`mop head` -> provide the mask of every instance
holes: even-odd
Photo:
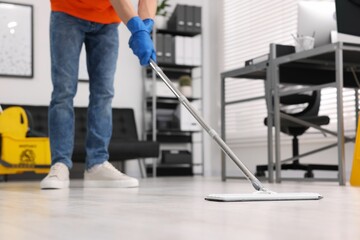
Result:
[[[230,202],[237,202],[258,201],[281,201],[304,200],[319,200],[324,197],[317,193],[278,193],[270,191],[256,191],[258,192],[247,194],[211,194],[206,197],[205,200],[213,201]]]

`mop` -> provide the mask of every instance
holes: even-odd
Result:
[[[208,125],[201,116],[199,112],[193,107],[185,96],[178,90],[164,73],[158,65],[152,60],[150,60],[150,65],[157,74],[178,99],[197,121],[210,136],[220,147],[234,162],[241,170],[245,176],[247,180],[249,180],[254,188],[255,188],[256,192],[248,194],[211,194],[205,197],[206,200],[213,201],[224,201],[228,202],[247,201],[274,201],[297,200],[318,200],[322,198],[321,194],[315,193],[278,193],[271,191],[263,186],[259,180],[255,177],[239,159],[217,133],[217,132]]]

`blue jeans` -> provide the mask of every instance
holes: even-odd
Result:
[[[118,35],[118,24],[100,24],[80,19],[61,12],[52,12],[50,22],[51,69],[53,89],[49,111],[49,135],[51,148],[52,164],[62,162],[70,168],[72,168],[72,157],[74,141],[74,115],[73,100],[77,91],[79,60],[82,45],[85,44],[87,59],[87,66],[89,77],[89,87],[90,93],[87,120],[86,153],[86,170],[97,164],[100,164],[109,159],[108,147],[112,131],[112,109],[111,105],[114,93],[114,77],[118,55],[119,42]]]

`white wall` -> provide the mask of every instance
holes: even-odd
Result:
[[[204,8],[205,22],[208,25],[204,32],[204,83],[205,81],[204,90],[204,117],[218,134],[221,135],[220,128],[220,71],[220,64],[223,56],[221,48],[222,30],[222,1],[206,1],[209,2]],[[205,175],[219,176],[221,163],[221,151],[218,145],[206,134],[205,135],[204,143],[205,149],[204,156],[206,164],[205,167]]]

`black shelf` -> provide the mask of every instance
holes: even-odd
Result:
[[[186,135],[186,136],[197,132],[201,132],[199,131],[184,131],[177,129],[170,129],[162,130],[158,129],[157,132],[158,134],[165,135],[179,135],[183,136]],[[152,130],[150,130],[146,132],[149,134],[152,134]]]
[[[191,143],[192,141],[192,133],[194,132],[186,131],[178,131],[180,130],[175,131],[171,131],[167,130],[161,131],[158,130],[156,134],[156,138],[158,142],[163,143]],[[151,132],[147,132],[147,140],[152,140],[152,132],[150,131]]]
[[[174,164],[168,163],[161,163],[157,165],[157,168],[169,168],[182,167],[184,168],[193,167],[194,164],[190,163],[172,163]],[[150,168],[154,167],[153,166],[152,164],[149,164],[145,167]]]
[[[165,165],[161,164],[159,165],[158,165],[156,170],[157,176],[193,176],[193,168],[191,164],[187,164],[175,165],[177,164],[171,165],[167,164]],[[152,175],[153,170],[152,166],[147,166],[146,169],[147,173],[149,176]]]
[[[158,63],[159,66],[167,76],[171,79],[178,79],[180,76],[185,75],[191,75],[192,73],[192,69],[199,67],[201,67],[202,66],[192,65],[180,65],[168,63]],[[146,70],[146,74],[147,78],[151,78],[152,76],[152,69],[148,67]],[[160,79],[160,77],[156,75],[156,79]]]
[[[187,69],[191,69],[201,67],[200,65],[181,65],[173,63],[165,63],[160,62],[159,61],[158,66],[165,69],[166,71],[166,68],[169,72],[172,68],[175,72],[175,70]]]
[[[193,37],[201,34],[201,32],[191,32],[181,31],[177,31],[169,29],[157,29],[157,33],[165,34],[169,34],[173,36],[184,36]]]
[[[156,97],[156,102],[157,108],[168,109],[175,109],[180,103],[177,97]],[[152,104],[152,97],[150,96],[146,98],[147,104],[148,111],[149,110],[151,110]],[[187,98],[190,102],[196,100],[200,100],[200,98]]]

